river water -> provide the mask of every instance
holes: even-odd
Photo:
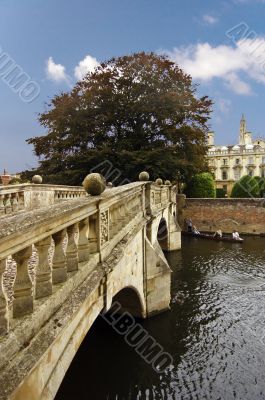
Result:
[[[172,299],[171,310],[148,320],[143,322],[144,328],[172,355],[174,362],[164,373],[158,374],[135,353],[118,334],[99,317],[88,334],[71,365],[57,395],[56,400],[80,399],[85,400],[123,400],[198,399],[229,400],[235,399],[250,400],[265,399],[265,238],[248,237],[243,244],[208,241],[194,238],[183,238],[182,250],[170,253],[168,259],[172,269]]]

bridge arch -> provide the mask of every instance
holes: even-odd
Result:
[[[168,227],[166,219],[162,216],[159,222],[158,228],[157,231],[157,239],[159,243],[162,250],[168,250],[169,235],[168,234]]]
[[[10,377],[5,392],[11,399],[22,400],[26,398],[52,400],[76,352],[93,323],[104,310],[110,310],[114,301],[119,301],[123,309],[138,317],[150,317],[168,309],[170,301],[170,269],[162,250],[174,250],[180,248],[180,230],[172,213],[175,209],[175,192],[171,186],[158,186],[148,182],[136,182],[107,190],[99,198],[87,197],[82,188],[44,188],[42,193],[47,200],[39,209],[27,211],[19,218],[14,230],[13,215],[5,218],[5,224],[0,233],[0,279],[8,265],[7,261],[13,256],[18,275],[11,293],[15,294],[11,318],[7,300],[0,292],[0,300],[3,305],[0,311],[0,334],[5,333],[1,340],[1,353],[12,358],[12,363],[5,363],[5,356],[0,357],[0,385],[6,386],[6,377]],[[29,260],[35,250],[39,256],[33,267],[34,272],[39,278],[32,282],[29,278]],[[58,193],[63,190],[61,200],[67,199],[69,190],[81,199],[64,202],[64,207],[59,203]],[[50,263],[51,244],[54,243],[53,257]],[[64,243],[65,238],[67,244],[64,250]],[[36,195],[42,198],[37,190]]]
[[[145,308],[144,306],[142,297],[139,291],[135,287],[131,286],[126,286],[113,296],[112,301],[112,306],[114,303],[118,303],[122,306],[120,311],[121,313],[125,311],[129,312],[129,313],[135,317],[144,318],[145,316]]]

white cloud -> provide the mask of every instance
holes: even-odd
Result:
[[[57,82],[67,81],[67,77],[64,66],[60,64],[57,64],[54,62],[52,57],[48,57],[50,58],[47,61],[46,68],[46,72],[48,79]]]
[[[99,64],[97,60],[93,57],[89,55],[87,55],[84,59],[80,61],[78,65],[75,67],[74,72],[76,79],[80,80],[89,72],[93,72]]]
[[[248,95],[252,94],[252,90],[250,85],[247,83],[241,80],[237,74],[235,73],[231,73],[226,76],[226,81],[227,81],[226,85],[231,88],[234,92],[235,93],[241,95]]]
[[[265,84],[265,37],[260,37],[255,39],[246,39],[240,40],[233,46],[226,45],[212,46],[208,43],[204,43],[193,46],[175,48],[171,51],[166,52],[172,60],[179,64],[182,68],[194,78],[203,81],[210,81],[215,78],[221,78],[236,94],[248,95],[252,93],[250,85],[243,80],[241,75],[244,74],[245,78],[260,82]]]
[[[218,22],[218,19],[215,17],[211,15],[203,15],[203,21],[208,24],[212,25]]]

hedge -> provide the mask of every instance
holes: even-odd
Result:
[[[214,181],[213,176],[209,173],[205,172],[205,173],[196,174],[188,183],[186,187],[185,192],[186,196],[192,198],[215,198],[216,194]]]

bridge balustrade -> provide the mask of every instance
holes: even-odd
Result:
[[[80,269],[80,265],[87,263],[94,257],[94,264],[105,259],[115,246],[129,231],[133,224],[139,223],[151,208],[153,212],[170,201],[170,187],[150,185],[138,182],[120,187],[106,190],[101,196],[93,197],[89,196],[85,197],[81,191],[65,189],[55,191],[55,197],[58,201],[71,194],[68,198],[72,200],[13,215],[1,219],[0,241],[0,335],[6,335],[13,323],[14,327],[17,319],[33,313],[35,308],[39,305],[38,301],[53,295],[59,286],[63,284],[68,280]],[[14,190],[13,195],[19,195]],[[79,196],[75,200],[72,196]],[[43,316],[41,323],[45,322]],[[57,196],[60,191],[60,199]],[[61,304],[57,303],[56,308]]]
[[[53,198],[53,204],[43,202],[32,209],[26,209],[10,214],[6,214],[1,218],[0,233],[0,385],[4,386],[8,377],[8,384],[0,397],[5,400],[20,384],[26,378],[34,366],[34,375],[38,368],[36,363],[42,362],[44,351],[48,359],[43,362],[42,371],[50,368],[52,373],[54,366],[49,363],[50,347],[54,340],[55,350],[53,354],[60,360],[65,351],[63,346],[67,343],[71,344],[72,333],[83,335],[82,327],[84,317],[87,324],[91,323],[101,311],[109,308],[116,293],[125,287],[132,285],[138,293],[142,308],[140,313],[135,311],[137,316],[147,317],[168,309],[170,300],[170,269],[162,252],[161,247],[168,251],[180,248],[180,232],[174,221],[176,209],[176,194],[174,186],[159,186],[149,182],[136,182],[126,185],[107,189],[99,196],[89,196],[74,188],[62,187],[62,191],[49,190],[48,198]],[[162,246],[157,233],[162,219],[166,225],[166,236]],[[36,385],[36,393],[50,382],[44,371],[42,386]],[[62,353],[57,353],[57,335]],[[29,356],[29,360],[25,359],[24,355]],[[21,360],[23,367],[19,368]]]
[[[23,184],[19,185],[0,186],[0,218],[8,214],[15,213],[19,211],[34,209],[50,205],[65,200],[87,197],[85,190],[82,187],[76,186],[46,185],[34,184]]]

